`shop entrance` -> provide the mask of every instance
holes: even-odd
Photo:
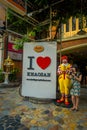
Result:
[[[83,76],[82,79],[82,83],[81,81],[82,86],[87,87],[87,45],[84,46],[74,47],[73,47],[69,49],[69,48],[61,50],[61,54],[63,55],[67,55],[69,58],[69,62],[72,64],[77,64],[78,65],[81,72]],[[59,59],[60,55],[58,52],[58,57]]]

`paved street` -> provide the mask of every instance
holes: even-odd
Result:
[[[87,130],[87,88],[82,88],[81,91],[80,103],[80,107],[78,112],[74,112],[69,109],[71,108],[66,108],[58,106],[55,105],[54,101],[53,101],[46,103],[33,103],[31,102],[32,100],[28,98],[23,98],[25,97],[20,96],[19,91],[19,86],[15,86],[11,87],[0,87],[0,130]]]

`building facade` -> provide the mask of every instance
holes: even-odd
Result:
[[[87,21],[85,17],[83,17],[82,21],[78,18],[74,17],[76,18],[71,17],[68,21],[67,23],[62,25],[61,37],[58,40],[57,49],[58,57],[58,61],[61,62],[60,60],[60,56],[63,55],[67,55],[69,58],[70,62],[74,64],[74,63],[78,65],[80,70],[81,71],[83,75],[83,79],[82,84],[87,84]]]
[[[87,56],[86,58],[87,52],[87,32],[86,34],[87,30],[87,19],[84,17],[80,18],[74,17],[70,17],[67,21],[67,23],[62,24],[61,28],[61,32],[59,29],[57,36],[57,44],[58,42],[57,46],[58,64],[61,62],[60,59],[61,56],[63,55],[67,55],[69,58],[70,62],[72,62],[78,64],[78,65],[86,79],[87,72],[86,68],[87,70]],[[7,54],[13,55],[14,50],[10,50],[9,52],[9,47],[6,45],[11,43],[9,43],[9,37],[15,37],[16,34],[8,33],[8,37],[5,37],[4,42],[5,43],[4,46],[4,59],[5,59]],[[15,62],[17,67],[18,65],[20,69],[21,68],[20,78],[21,76],[22,78],[22,60],[17,60],[13,59]],[[56,31],[56,26],[54,26],[56,25],[52,26],[51,33],[51,37],[49,38],[53,39],[54,39],[54,38]],[[13,8],[11,7],[13,6],[9,5],[13,3],[8,3],[9,1],[3,6],[10,8],[10,7]],[[22,9],[20,8],[17,9],[20,9],[21,11],[18,12],[24,11],[24,15],[25,14],[25,10],[23,10],[24,7],[22,7]],[[14,12],[16,7],[16,6],[13,4],[14,8]],[[2,4],[3,4],[6,2],[2,3],[4,2],[1,0]],[[14,56],[15,54],[14,58],[16,56],[18,57],[15,53]],[[85,79],[85,83],[86,85],[86,81]],[[3,16],[5,17],[4,14]],[[17,2],[16,4],[18,4]],[[0,17],[1,19],[1,15]]]

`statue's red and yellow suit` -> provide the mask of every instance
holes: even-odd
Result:
[[[68,57],[66,56],[62,56],[61,59],[62,63],[58,66],[58,77],[59,87],[61,95],[61,98],[58,100],[56,101],[59,103],[64,102],[67,106],[69,103],[68,98],[70,87],[71,82],[70,77],[71,76],[69,76],[71,71],[72,65],[68,63]]]

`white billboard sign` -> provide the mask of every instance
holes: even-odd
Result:
[[[23,67],[22,84],[22,88],[21,93],[24,97],[25,96],[40,98],[48,98],[55,99],[56,97],[56,64],[57,46],[56,42],[34,42],[30,43],[24,43],[23,58]]]

